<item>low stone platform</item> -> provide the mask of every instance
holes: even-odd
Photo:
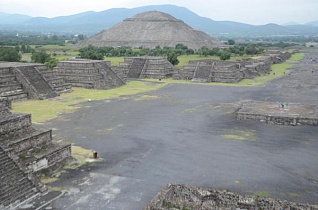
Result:
[[[213,189],[204,189],[197,187],[181,185],[176,185],[170,184],[162,190],[151,202],[148,206],[145,207],[145,210],[155,210],[178,209],[217,210],[228,210],[253,209],[282,209],[305,210],[318,210],[318,206],[314,205],[302,204],[285,201],[271,198],[262,198],[257,196],[247,195],[241,195],[234,193],[226,191],[222,191]]]
[[[250,101],[242,104],[238,110],[235,113],[237,120],[250,120],[264,122],[271,124],[292,125],[296,126],[297,125],[318,125],[318,107],[314,105],[294,104],[284,104],[284,107],[281,106],[281,103],[275,102],[268,102]]]

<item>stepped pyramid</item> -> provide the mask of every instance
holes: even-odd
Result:
[[[29,99],[43,99],[56,97],[59,93],[66,90],[70,90],[71,86],[67,84],[61,79],[57,82],[54,80],[47,80],[42,74],[51,74],[53,71],[48,70],[47,66],[43,64],[10,62],[0,62],[0,97],[6,98],[10,101]]]
[[[213,48],[223,46],[220,42],[201,31],[194,29],[182,21],[177,19],[170,15],[162,12],[153,11],[140,13],[131,18],[125,19],[124,21],[117,24],[111,28],[103,31],[92,37],[77,44],[77,47],[84,47],[89,45],[98,46],[110,46],[114,47],[121,46],[129,46],[135,48],[141,47],[150,48],[154,48],[157,46],[175,47],[177,44],[181,43],[192,49],[199,49],[204,46],[209,48]]]
[[[52,130],[43,130],[35,129],[31,123],[31,114],[24,114],[12,113],[8,110],[12,103],[5,98],[0,98],[0,181],[0,207],[5,206],[17,201],[22,201],[36,195],[37,192],[43,190],[43,187],[36,178],[36,174],[46,171],[57,168],[72,160],[71,155],[71,145],[62,143],[56,144],[52,142]]]
[[[57,66],[54,68],[51,76],[54,78],[62,78],[69,84],[75,87],[80,87],[92,89],[109,89],[118,87],[124,85],[125,83],[110,66],[110,63],[106,61],[96,60],[76,59],[71,60],[58,62]],[[45,77],[50,77],[47,73]]]
[[[126,57],[123,63],[122,61],[116,71],[123,72],[126,78],[142,79],[145,78],[161,79],[168,78],[172,76],[172,72],[177,69],[168,61],[168,60],[162,57]]]

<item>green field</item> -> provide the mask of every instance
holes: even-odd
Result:
[[[125,96],[152,91],[161,88],[166,84],[156,84],[144,82],[136,81],[131,81],[125,85],[115,89],[107,90],[96,90],[80,88],[73,88],[72,87],[73,91],[69,93],[65,93],[58,97],[52,99],[40,100],[30,100],[13,102],[12,107],[12,112],[24,113],[28,113],[32,114],[32,122],[40,123],[56,117],[61,113],[73,112],[75,110],[79,107],[79,103],[91,100],[98,100],[116,98],[123,96]]]
[[[121,62],[124,62],[124,57],[105,57],[104,60],[109,61],[110,61],[112,66],[119,66],[120,61]]]

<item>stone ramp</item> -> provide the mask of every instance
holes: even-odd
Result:
[[[132,63],[130,67],[129,66],[128,77],[130,78],[139,79],[141,75],[143,70],[146,63],[146,59],[142,58],[134,58],[132,61]]]
[[[195,69],[194,75],[192,81],[209,82],[211,82],[212,72],[211,70],[213,69],[213,64],[205,64],[205,65],[200,62],[199,61]]]
[[[61,93],[70,92],[72,91],[72,87],[71,84],[65,82],[65,79],[61,77],[56,76],[53,71],[54,70],[49,70],[47,67],[47,66],[42,65],[44,66],[36,66],[36,68],[49,84],[54,88],[55,92],[59,94]]]
[[[36,187],[28,177],[8,155],[0,146],[0,166],[1,170],[0,175],[1,182],[0,183],[0,208],[8,205],[18,201],[22,201],[32,197],[32,196],[36,195],[38,191]]]
[[[32,98],[39,99],[43,99],[55,97],[57,96],[57,94],[54,90],[49,84],[43,77],[37,69],[33,66],[22,66],[20,67],[15,69],[15,71],[18,76],[18,80],[23,84],[25,89],[27,89]]]
[[[176,69],[169,61],[162,57],[126,57],[123,62],[121,62],[118,68],[116,68],[117,73],[125,75],[124,77],[126,78],[139,79],[149,78],[154,79],[163,79],[172,77],[172,72],[176,70]]]
[[[96,67],[98,68],[100,74],[101,73],[103,75],[104,87],[105,85],[106,89],[110,89],[115,88],[120,86],[125,85],[125,83],[123,79],[122,79],[113,71],[108,62],[102,62],[100,63],[96,63]]]

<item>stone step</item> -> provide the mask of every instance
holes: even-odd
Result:
[[[25,178],[24,176],[18,168],[14,167],[14,168],[8,170],[6,169],[5,168],[6,172],[6,173],[0,177],[2,181],[1,181],[0,185],[0,189],[4,189],[8,184],[9,183],[11,183],[17,180]]]
[[[6,84],[16,81],[16,76],[12,74],[7,74],[9,75],[0,75],[0,84]]]
[[[28,99],[28,94],[26,93],[22,90],[15,90],[17,91],[13,91],[5,92],[0,94],[0,98],[1,97],[7,98],[10,101],[24,100]]]
[[[11,82],[13,83],[4,84],[0,84],[0,93],[14,91],[18,90],[22,90],[22,88],[21,84],[20,84],[16,82]]]
[[[3,67],[5,68],[0,68],[0,75],[7,74],[11,74],[12,72],[10,69],[10,68]]]
[[[67,158],[71,157],[71,145],[69,144],[62,143],[60,144],[52,144],[47,146],[47,147],[39,149],[35,149],[32,153],[32,156],[29,157],[24,160],[24,164],[27,166],[28,170],[35,172],[41,170],[41,169],[50,167],[63,160]],[[41,164],[38,164],[45,160],[45,165]],[[39,169],[39,165],[41,165],[40,167]]]
[[[63,84],[61,85],[53,86],[56,92],[61,93],[68,92],[72,91],[72,85],[70,84]]]
[[[18,154],[24,151],[31,149],[35,147],[41,147],[50,144],[52,140],[52,131],[50,130],[29,130],[31,131],[27,131],[20,134],[15,134],[11,136],[8,137],[6,141],[3,141],[3,145],[4,144],[9,148],[14,149],[14,151]]]
[[[0,175],[1,180],[11,179],[9,178],[12,176],[17,177],[17,173],[19,173],[19,170],[15,164],[10,164],[12,165],[8,165],[5,169],[5,172],[1,174],[1,177]],[[22,173],[21,177],[19,174],[19,178],[20,176],[22,179],[23,175]]]
[[[99,69],[93,68],[80,68],[72,67],[64,68],[60,68],[56,67],[55,69],[54,67],[54,73],[57,74],[97,74],[99,73]]]
[[[19,194],[15,197],[8,198],[2,202],[6,206],[10,204],[15,202],[16,201],[20,201],[20,202],[24,201],[28,199],[30,199],[34,196],[39,195],[39,193],[37,193],[35,188],[34,188],[30,190],[27,190]]]
[[[24,180],[26,181],[20,182],[20,183],[4,189],[3,193],[0,194],[0,201],[4,206],[9,205],[9,204],[18,200],[24,200],[33,195],[36,194],[36,189],[29,180]]]
[[[18,132],[21,133],[26,131],[31,125],[31,115],[29,114],[11,114],[11,115],[0,118],[0,139],[1,141],[1,136],[8,135],[13,135],[13,134]]]

